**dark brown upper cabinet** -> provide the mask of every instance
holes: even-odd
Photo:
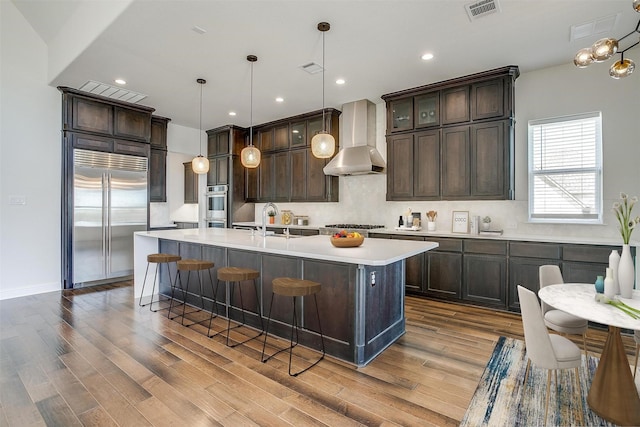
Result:
[[[509,66],[381,96],[387,107],[387,200],[437,200],[514,199],[514,158],[513,154],[514,134],[513,107],[515,94],[514,83],[519,74],[518,66]]]
[[[170,119],[158,116],[152,116],[151,127],[150,145],[152,149],[156,149],[167,150],[167,133],[168,123]]]
[[[339,111],[332,109],[326,109],[324,126],[322,111],[303,114],[254,127],[255,134],[254,141],[258,138],[262,156],[261,162],[257,169],[246,169],[246,200],[254,202],[278,201],[282,202],[295,201],[299,202],[324,201],[338,201],[338,177],[324,175],[323,170],[329,159],[318,159],[313,156],[310,146],[311,139],[320,131],[325,130],[333,135],[336,140],[336,145],[339,146]]]
[[[440,125],[440,92],[434,92],[414,97],[414,106],[415,128],[422,128]]]
[[[149,164],[149,192],[150,202],[167,202],[166,191],[166,170],[167,148],[167,129],[170,119],[153,115],[151,123],[150,151]]]
[[[471,85],[471,98],[473,101],[471,105],[471,112],[472,120],[476,121],[484,119],[504,117],[505,107],[505,100],[504,91],[508,81],[504,78],[498,78],[487,81]],[[510,108],[507,104],[506,108]]]
[[[63,131],[69,131],[82,132],[105,136],[111,136],[115,138],[146,143],[150,143],[152,115],[153,108],[128,103],[105,97],[95,95],[67,87],[58,87],[63,94]]]
[[[299,122],[291,123],[290,128],[290,144],[291,148],[299,148],[307,146],[310,142],[310,138],[307,140],[306,126],[306,122],[304,121]]]
[[[391,132],[405,131],[408,130],[413,129],[413,98],[407,98],[391,101],[389,102],[388,109],[388,121]]]
[[[461,87],[457,87],[445,90],[442,91],[442,123],[443,125],[460,123],[469,121],[470,115],[469,92],[469,86],[464,85]]]

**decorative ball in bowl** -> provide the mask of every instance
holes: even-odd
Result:
[[[341,231],[330,236],[330,240],[333,246],[338,247],[357,247],[361,245],[364,240],[364,236],[356,232],[346,232],[345,230],[341,230]]]

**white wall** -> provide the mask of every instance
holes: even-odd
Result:
[[[193,128],[177,125],[169,122],[167,132],[167,189],[167,203],[151,203],[150,208],[150,223],[152,227],[165,225],[175,221],[183,221],[190,222],[197,221],[200,217],[204,218],[204,215],[199,215],[199,206],[192,204],[184,204],[184,162],[189,162],[200,152],[199,136],[202,135],[203,141],[203,149],[206,150],[206,133]],[[206,183],[206,174],[199,180],[200,194],[204,194]],[[204,150],[203,155],[207,154]]]
[[[61,289],[61,251],[60,246],[61,208],[61,95],[57,89],[47,85],[47,48],[10,1],[0,1],[0,164],[0,299]],[[25,197],[26,205],[9,205],[12,196]]]
[[[621,191],[640,196],[640,72],[616,81],[608,76],[608,64],[596,64],[586,69],[579,69],[569,64],[522,74],[516,81],[516,130],[515,141],[516,201],[386,202],[386,175],[349,176],[340,178],[340,203],[298,203],[278,204],[281,209],[289,209],[300,215],[310,215],[310,223],[315,226],[339,222],[377,224],[395,227],[401,214],[409,208],[422,213],[423,219],[427,210],[438,210],[438,230],[451,231],[451,211],[456,210],[469,210],[471,215],[490,215],[494,220],[493,228],[504,228],[505,235],[520,236],[540,236],[612,240],[620,240],[615,219],[610,208]],[[580,113],[590,111],[602,111],[603,119],[604,225],[548,225],[528,223],[527,124],[529,120]],[[386,129],[384,101],[377,102],[377,149],[386,156],[386,145],[384,135]],[[256,221],[260,221],[262,205],[256,205]],[[636,231],[632,240],[640,242],[640,231]],[[634,48],[631,53],[640,55],[640,48]],[[640,204],[633,213],[640,216]]]

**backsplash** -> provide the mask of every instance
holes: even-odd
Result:
[[[278,209],[289,209],[296,215],[309,215],[309,226],[320,226],[333,223],[381,224],[391,229],[398,225],[398,217],[410,208],[414,212],[420,212],[424,223],[426,219],[426,211],[433,210],[438,212],[436,221],[437,231],[451,232],[452,211],[469,211],[470,218],[477,214],[481,217],[488,216],[492,217],[491,229],[503,229],[504,236],[529,236],[561,238],[565,237],[570,240],[585,238],[591,240],[600,238],[604,241],[615,241],[620,240],[616,219],[609,208],[615,200],[604,200],[604,225],[551,224],[529,223],[527,200],[502,201],[422,201],[392,202],[386,201],[386,174],[374,175],[350,176],[340,178],[340,203],[277,203]],[[256,223],[261,221],[262,204],[256,204]],[[639,236],[634,235],[633,240],[638,241]]]

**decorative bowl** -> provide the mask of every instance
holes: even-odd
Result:
[[[338,247],[357,247],[361,245],[364,240],[364,236],[348,238],[350,237],[336,238],[330,235],[330,240],[333,246]]]

